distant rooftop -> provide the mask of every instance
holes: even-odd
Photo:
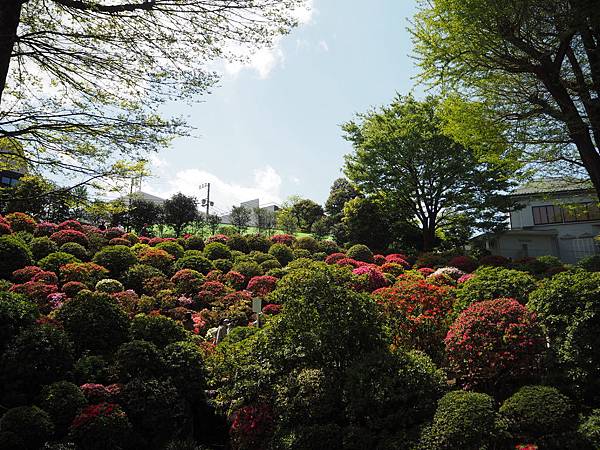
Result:
[[[593,184],[588,180],[562,179],[546,179],[534,180],[515,189],[511,194],[515,196],[526,195],[551,193],[572,192],[583,192],[593,190]]]
[[[160,203],[164,202],[164,199],[148,193],[140,191],[136,191],[138,192],[133,192],[132,194],[128,194],[120,198],[123,200],[132,199],[132,200],[137,199],[139,199],[155,203]]]

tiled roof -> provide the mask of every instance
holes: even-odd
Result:
[[[526,195],[548,193],[568,192],[579,191],[588,191],[593,190],[593,185],[589,180],[561,179],[546,179],[542,180],[535,180],[521,186],[514,190],[510,195]]]

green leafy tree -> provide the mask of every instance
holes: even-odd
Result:
[[[188,197],[181,193],[177,193],[169,199],[165,200],[163,208],[164,208],[164,219],[165,223],[173,227],[177,236],[179,237],[184,227],[195,220],[198,216],[197,205],[197,200],[193,197]]]
[[[344,178],[337,178],[334,182],[331,187],[329,196],[325,204],[325,209],[332,223],[336,224],[340,222],[343,216],[343,209],[346,203],[360,195],[354,185]]]
[[[221,223],[221,218],[217,215],[211,215],[213,214],[209,215],[207,219],[207,223],[212,234],[215,235]]]
[[[410,97],[398,96],[391,105],[358,116],[358,120],[343,124],[346,139],[352,143],[355,152],[346,156],[345,174],[367,194],[380,198],[389,214],[397,213],[399,217],[394,219],[418,224],[422,233],[424,250],[430,250],[435,242],[436,230],[467,214],[479,229],[493,229],[501,226],[506,219],[500,212],[508,209],[508,202],[502,194],[510,185],[507,179],[515,167],[508,161],[503,164],[480,163],[474,152],[445,135],[442,130],[443,122],[438,113],[440,99],[431,96],[422,102]]]
[[[163,211],[162,205],[139,198],[134,198],[130,201],[127,213],[127,221],[128,225],[138,232],[146,225],[150,225],[159,223],[162,221]]]
[[[319,204],[309,199],[299,199],[301,200],[294,202],[290,212],[296,217],[302,231],[309,233],[313,223],[320,218],[324,216],[324,210]]]
[[[242,233],[246,231],[251,221],[251,210],[243,206],[233,206],[230,214],[231,220],[232,225],[235,226],[238,232]]]
[[[415,18],[412,30],[423,77],[436,85],[458,94],[449,112],[453,118],[451,128],[455,136],[464,143],[472,142],[502,149],[502,140],[518,143],[525,161],[541,162],[543,171],[556,170],[561,176],[588,173],[596,190],[600,194],[600,109],[597,104],[600,93],[600,31],[597,25],[600,21],[600,9],[596,2],[587,0],[519,0],[508,2],[489,0],[433,0],[421,2],[421,7]],[[478,103],[465,102],[462,98],[478,98]],[[502,156],[501,152],[491,152],[494,157]],[[502,132],[503,139],[499,139],[498,131]]]
[[[345,236],[351,244],[364,244],[376,251],[384,251],[388,244],[390,238],[389,227],[386,216],[380,204],[371,199],[357,197],[345,204],[342,222],[343,230],[346,234]]]
[[[292,212],[290,208],[282,208],[277,212],[276,217],[276,224],[278,228],[289,234],[295,234],[298,230],[298,223],[297,219]]]
[[[302,0],[240,0],[232,3],[224,0],[150,0],[146,1],[110,0],[3,0],[0,7],[0,103],[3,109],[0,118],[0,136],[28,142],[22,158],[31,163],[39,163],[54,170],[75,171],[90,178],[109,174],[116,170],[115,161],[162,148],[173,136],[187,134],[187,128],[180,119],[162,119],[157,112],[159,105],[167,100],[186,99],[208,91],[218,80],[207,64],[216,58],[239,59],[239,48],[252,50],[269,44],[296,24],[294,10],[304,5]]]
[[[313,223],[310,230],[314,237],[321,240],[328,236],[330,229],[328,218],[324,216],[322,216]]]
[[[256,218],[256,224],[260,235],[264,230],[267,234],[271,234],[275,227],[276,223],[275,214],[274,212],[264,208],[254,208],[254,214]]]

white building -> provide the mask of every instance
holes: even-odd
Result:
[[[259,199],[253,199],[253,200],[242,202],[239,206],[246,208],[250,211],[250,217],[251,217],[249,225],[252,226],[258,226],[258,219],[256,215],[256,209],[268,211],[274,213],[280,209],[279,206],[274,203],[272,203],[261,206],[260,205]],[[221,217],[221,224],[231,224],[231,218],[230,213]]]
[[[574,263],[586,256],[600,253],[600,249],[594,239],[600,232],[600,210],[598,206],[598,198],[590,183],[576,183],[559,180],[544,181],[540,180],[528,184],[516,190],[511,194],[522,208],[510,212],[510,229],[506,232],[494,234],[488,233],[475,237],[474,240],[482,242],[491,253],[514,259],[547,255],[556,256],[566,263]]]

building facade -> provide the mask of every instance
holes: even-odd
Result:
[[[473,238],[482,243],[491,253],[514,259],[547,255],[556,256],[566,263],[575,263],[582,258],[599,253],[600,249],[595,238],[600,232],[600,211],[596,194],[589,183],[570,183],[563,181],[535,181],[516,190],[511,195],[517,202],[519,207],[510,213],[510,229],[502,233],[493,234],[488,233]]]
[[[259,199],[255,199],[243,202],[239,205],[245,208],[250,211],[250,221],[249,226],[258,226],[258,218],[255,212],[259,209],[262,211],[266,211],[274,214],[274,213],[280,209],[278,205],[272,203],[261,206]],[[221,224],[231,224],[231,216],[232,215],[228,214],[221,217]]]

